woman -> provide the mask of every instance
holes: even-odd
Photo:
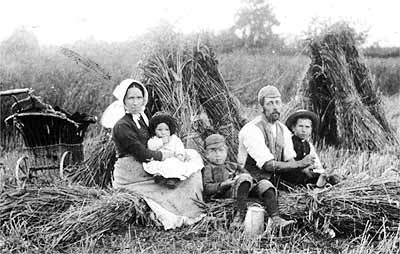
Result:
[[[112,128],[112,137],[116,147],[118,159],[114,167],[114,174],[113,187],[129,189],[143,195],[150,208],[154,211],[159,220],[163,223],[165,229],[174,228],[186,224],[190,224],[201,219],[201,212],[192,199],[197,199],[202,200],[202,186],[201,173],[199,172],[179,184],[176,189],[169,189],[164,186],[154,183],[152,176],[144,171],[142,163],[154,160],[160,161],[174,156],[173,152],[167,151],[155,151],[145,148],[149,138],[148,123],[148,119],[144,112],[148,99],[148,94],[146,88],[138,81],[132,79],[128,79],[121,82],[115,89],[113,94],[118,100],[109,106],[104,113],[102,117],[102,124],[108,128]]]

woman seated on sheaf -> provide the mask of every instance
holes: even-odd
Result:
[[[146,172],[143,168],[143,164],[152,161],[162,161],[174,156],[173,152],[166,150],[151,150],[146,147],[149,139],[149,122],[148,117],[145,113],[145,107],[148,101],[148,93],[145,87],[141,82],[131,79],[126,79],[119,84],[115,89],[113,94],[118,100],[109,106],[104,113],[102,117],[102,124],[107,128],[112,128],[112,138],[116,146],[117,154],[118,159],[115,164],[113,184],[113,188],[122,188],[134,191],[142,195],[149,206],[153,211],[158,219],[163,225],[165,229],[168,229],[191,224],[199,220],[202,216],[200,208],[194,203],[193,199],[202,200],[202,179],[200,170],[192,175],[187,179],[180,182],[173,190],[163,185],[155,182],[152,175]]]

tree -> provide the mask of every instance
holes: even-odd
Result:
[[[251,48],[272,47],[276,46],[279,37],[273,33],[273,27],[279,25],[279,22],[273,13],[271,6],[263,0],[243,0],[244,6],[240,9],[236,15],[236,19],[234,27],[235,30],[240,36],[244,42],[246,47]]]
[[[25,60],[28,58],[34,57],[38,55],[40,51],[40,46],[38,41],[35,35],[30,31],[23,27],[22,27],[15,30],[11,36],[7,39],[1,42],[0,47],[0,53],[1,57],[10,60]]]
[[[216,35],[216,39],[215,39],[217,47],[218,50],[223,53],[230,53],[234,50],[243,47],[243,42],[235,33],[233,28],[232,27],[221,31]]]
[[[357,31],[354,26],[350,21],[342,20],[334,22],[331,20],[314,17],[309,24],[308,29],[304,34],[307,39],[317,38],[323,36],[327,33],[331,32],[340,31],[347,31],[351,33],[354,39],[359,47],[365,43],[368,36],[369,29],[365,29],[361,31]]]

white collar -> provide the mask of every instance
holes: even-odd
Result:
[[[144,113],[144,112],[136,114],[131,114],[132,116],[132,118],[136,125],[139,130],[141,127],[139,121],[141,115],[144,121],[147,126],[149,125],[149,121],[147,117]]]

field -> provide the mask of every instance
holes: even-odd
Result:
[[[319,232],[311,233],[302,228],[295,228],[289,232],[262,239],[248,239],[239,232],[222,229],[203,233],[183,231],[160,231],[156,229],[132,226],[126,231],[108,234],[100,238],[93,238],[89,236],[86,240],[63,251],[63,253],[238,253],[393,253],[399,253],[400,241],[400,230],[393,234],[370,235],[366,224],[365,233],[355,238],[339,237],[331,239],[326,235]],[[59,105],[72,112],[79,111],[100,116],[102,111],[112,100],[109,94],[117,81],[136,72],[136,63],[140,57],[142,45],[133,42],[117,45],[96,43],[96,48],[91,44],[73,45],[76,51],[100,64],[113,77],[109,83],[101,79],[91,70],[85,69],[65,57],[55,48],[39,48],[36,56],[30,55],[33,50],[23,52],[29,54],[31,61],[26,61],[26,56],[14,55],[12,65],[0,60],[0,74],[3,81],[1,90],[16,87],[32,86],[50,104]],[[262,85],[272,83],[280,87],[286,103],[296,94],[297,84],[301,82],[309,64],[309,59],[303,55],[288,56],[255,54],[250,54],[244,51],[237,51],[232,53],[219,55],[220,70],[234,93],[244,106],[245,117],[250,118],[256,113],[255,103],[256,92]],[[385,151],[377,153],[340,151],[332,149],[319,150],[321,159],[329,170],[351,177],[362,173],[376,178],[389,168],[400,169],[399,147],[388,147]],[[400,139],[400,74],[399,70],[400,58],[377,59],[371,58],[366,60],[375,78],[376,84],[384,94],[383,98],[386,116]],[[7,237],[0,232],[0,253],[56,253],[51,249],[38,249],[20,235],[26,229],[24,225],[16,225]],[[17,159],[22,155],[18,150],[21,145],[19,140],[6,138],[5,134],[10,135],[14,132],[5,132],[2,125],[0,160],[6,168],[2,181],[13,181],[13,168]],[[100,130],[100,126],[92,126],[85,141],[86,157],[89,156],[93,143]],[[8,101],[1,101],[1,120],[8,112]]]

